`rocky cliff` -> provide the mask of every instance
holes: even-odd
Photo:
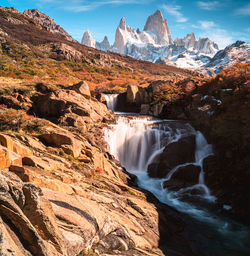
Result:
[[[92,36],[90,31],[88,31],[90,30],[86,31],[83,35],[81,43],[84,45],[95,48],[96,46],[96,42]]]
[[[55,21],[45,14],[36,9],[28,9],[24,11],[24,15],[30,18],[47,29],[49,31],[53,33],[57,33],[63,35],[67,40],[75,42],[77,41],[71,37],[64,29],[55,23]]]
[[[166,18],[165,21],[162,14],[158,9],[153,15],[149,16],[147,20],[143,31],[148,32],[154,35],[155,37],[155,43],[161,45],[163,45],[172,44],[173,42],[170,31],[168,25]]]

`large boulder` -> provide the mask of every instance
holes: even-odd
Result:
[[[58,227],[56,221],[57,223],[56,217],[52,209],[51,203],[43,197],[42,189],[32,184],[25,184],[22,189],[25,199],[25,204],[22,210],[26,216],[32,224],[36,229],[38,233],[45,242],[51,243],[60,254],[66,254],[66,250],[65,241]]]
[[[91,96],[91,95],[90,91],[89,86],[86,81],[82,81],[68,88],[72,90],[73,90],[82,95],[88,98],[92,97]]]
[[[171,177],[171,179],[167,181],[164,182],[164,188],[169,188],[167,189],[176,191],[182,189],[180,188],[184,188],[192,186],[198,183],[199,179],[200,172],[201,170],[200,166],[196,166],[192,164],[190,164],[188,165],[179,167]]]
[[[150,177],[163,178],[170,172],[170,170],[177,166],[181,164],[187,163],[191,163],[195,161],[195,146],[196,148],[195,139],[195,135],[189,135],[167,145],[164,150],[159,157],[158,161],[153,163],[148,166],[148,173]]]
[[[73,90],[58,90],[51,93],[43,95],[38,95],[32,98],[34,102],[32,109],[33,112],[40,116],[44,117],[49,118],[58,122],[64,117],[68,115],[74,114],[82,118],[83,122],[89,123],[94,122],[99,122],[105,119],[112,118],[110,112],[105,105],[96,100],[88,99],[80,93]]]

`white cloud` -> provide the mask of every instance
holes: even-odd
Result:
[[[224,29],[218,28],[214,28],[212,29],[208,29],[208,30],[203,32],[200,34],[198,35],[201,37],[207,37],[213,41],[218,44],[219,48],[222,49],[231,44],[234,42],[232,35],[231,37],[231,32],[230,34]]]
[[[197,23],[199,23],[201,28],[204,29],[209,29],[217,26],[216,25],[213,21],[200,21]]]
[[[205,10],[212,10],[216,9],[219,5],[220,3],[217,1],[198,1],[196,2],[199,8]]]
[[[176,17],[177,21],[178,22],[182,23],[187,21],[189,19],[185,17],[184,16],[180,11],[181,10],[181,6],[177,5],[168,5],[164,4],[163,6],[162,4],[162,7],[166,12],[168,14]]]
[[[237,9],[235,12],[236,15],[249,16],[250,16],[250,2],[249,4],[243,7]]]

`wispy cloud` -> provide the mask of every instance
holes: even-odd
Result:
[[[216,25],[213,21],[198,21],[198,25],[192,25],[192,27],[199,29],[209,29],[217,26]]]
[[[204,10],[208,10],[208,11],[216,9],[220,4],[218,1],[198,1],[196,2],[199,8]]]
[[[228,31],[224,29],[218,28],[215,29],[209,30],[200,35],[200,36],[205,37],[203,36],[207,37],[217,43],[220,49],[222,49],[231,44],[235,41],[234,40],[230,32],[229,34]]]
[[[189,19],[187,18],[182,14],[180,10],[181,10],[181,6],[177,5],[169,5],[163,4],[162,7],[166,12],[166,13],[175,17],[176,17],[177,21],[178,22],[182,23],[187,21]]]
[[[236,9],[235,14],[238,15],[246,16],[250,16],[250,3],[248,4],[247,5],[240,8]]]
[[[62,9],[74,12],[83,12],[93,10],[106,5],[114,5],[112,6],[118,5],[137,4],[145,4],[153,1],[155,0],[96,0],[73,0],[69,1],[59,0],[37,0],[41,3],[45,3],[56,4]]]

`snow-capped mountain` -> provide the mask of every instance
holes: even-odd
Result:
[[[81,43],[84,45],[91,47],[96,48],[96,41],[92,36],[90,31],[88,30],[84,32]]]
[[[250,62],[250,44],[242,41],[237,41],[237,42],[228,46],[223,50],[218,51],[215,55],[205,67],[217,74],[223,69],[227,67],[231,66],[237,63],[238,62]]]
[[[165,63],[175,65],[184,68],[191,68],[212,67],[215,73],[222,69],[224,65],[230,65],[231,61],[235,58],[233,52],[237,52],[236,48],[240,47],[239,51],[242,56],[247,54],[246,51],[247,46],[241,46],[236,45],[230,56],[232,57],[225,57],[229,54],[222,52],[224,51],[229,52],[231,48],[219,51],[218,45],[208,38],[200,38],[197,40],[194,33],[188,34],[183,38],[177,38],[173,41],[167,21],[158,9],[153,15],[149,16],[142,32],[138,29],[136,30],[126,24],[125,18],[121,19],[116,31],[114,44],[111,46],[106,36],[101,43],[96,42],[89,31],[86,31],[83,36],[82,43],[88,46],[94,47],[101,50],[107,51],[111,51],[127,55],[137,59],[160,63]],[[245,56],[241,58],[246,60]]]
[[[103,51],[108,51],[111,47],[111,45],[110,44],[107,36],[105,36],[102,42],[98,43],[100,42],[96,42],[96,48]]]

